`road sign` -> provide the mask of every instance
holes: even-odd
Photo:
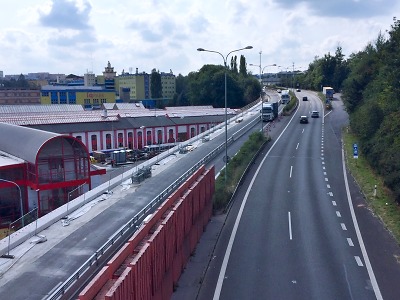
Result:
[[[353,145],[353,158],[356,158],[354,159],[358,158],[358,146],[355,142]]]

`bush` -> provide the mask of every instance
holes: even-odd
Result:
[[[268,140],[261,132],[255,132],[250,135],[248,141],[245,142],[237,154],[237,155],[232,158],[227,165],[228,172],[225,183],[225,170],[221,171],[220,175],[217,179],[215,185],[215,192],[213,202],[214,211],[219,211],[226,208],[229,203],[238,184],[241,178],[245,172],[248,166],[261,148]]]

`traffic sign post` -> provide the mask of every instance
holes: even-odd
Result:
[[[353,158],[356,159],[358,158],[358,146],[355,142],[353,145]]]

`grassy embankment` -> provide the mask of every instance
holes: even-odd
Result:
[[[343,129],[343,139],[347,166],[351,173],[355,179],[364,195],[369,207],[373,212],[376,215],[381,219],[385,226],[392,234],[399,244],[400,238],[400,209],[390,191],[386,188],[382,179],[379,175],[375,173],[359,149],[359,155],[357,159],[353,158],[353,144],[357,142],[357,137],[346,129]],[[375,184],[376,186],[376,196],[375,193]]]
[[[245,142],[237,154],[229,162],[227,166],[227,174],[226,185],[225,182],[225,170],[222,170],[215,183],[215,191],[213,201],[213,208],[216,213],[226,208],[241,178],[245,172],[248,166],[261,148],[269,139],[260,132],[255,132],[250,135],[249,139]]]

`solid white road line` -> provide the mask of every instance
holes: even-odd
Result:
[[[221,267],[213,298],[213,300],[218,300],[222,291],[222,287],[225,276],[230,255],[236,235],[243,211],[248,199],[251,190],[257,177],[260,170],[269,154],[272,150],[283,134],[291,123],[296,114],[295,111],[293,115],[283,130],[266,154],[257,169],[250,183],[238,212],[232,231],[227,247]]]
[[[355,230],[360,246],[361,250],[364,260],[371,282],[371,284],[374,290],[377,300],[384,300],[381,293],[369,259],[362,237],[354,210],[351,196],[348,184],[346,169],[345,159],[343,146],[342,147],[342,161],[343,173],[345,184],[348,202]],[[343,145],[343,139],[341,144]]]

